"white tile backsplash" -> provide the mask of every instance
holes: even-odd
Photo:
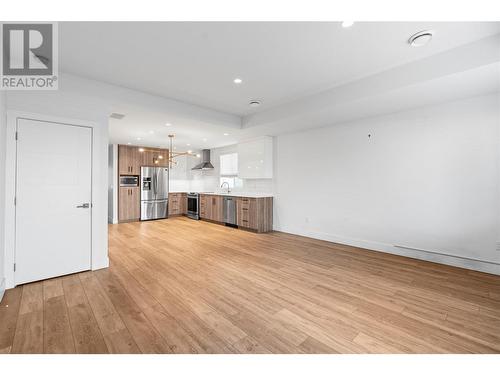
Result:
[[[178,158],[178,165],[172,169],[170,176],[170,191],[174,192],[179,191],[214,192],[222,191],[219,184],[219,173],[220,155],[224,153],[237,152],[237,145],[233,145],[221,148],[211,149],[211,162],[214,166],[214,170],[202,171],[194,171],[190,169],[200,162],[200,159],[189,156],[185,156]],[[273,179],[243,179],[242,187],[236,187],[231,191],[240,192],[265,193],[273,193]]]

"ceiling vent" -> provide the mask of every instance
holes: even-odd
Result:
[[[110,118],[116,119],[119,120],[123,119],[125,116],[124,114],[116,113],[111,113]]]

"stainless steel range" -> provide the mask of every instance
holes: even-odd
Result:
[[[199,220],[199,193],[190,192],[188,193],[187,194],[187,216],[192,219]]]

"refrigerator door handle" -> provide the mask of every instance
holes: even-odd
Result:
[[[159,169],[156,169],[155,174],[156,181],[155,192],[155,199],[158,199],[158,185],[159,175],[158,177],[159,173]]]
[[[158,198],[157,197],[157,177],[156,170],[153,174],[153,191],[154,199]]]

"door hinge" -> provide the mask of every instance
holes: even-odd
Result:
[[[17,142],[18,138],[18,131],[16,131],[15,134],[15,139]]]
[[[16,263],[14,263],[14,272],[16,272]]]
[[[16,207],[17,203],[17,197],[14,197],[14,204]]]

